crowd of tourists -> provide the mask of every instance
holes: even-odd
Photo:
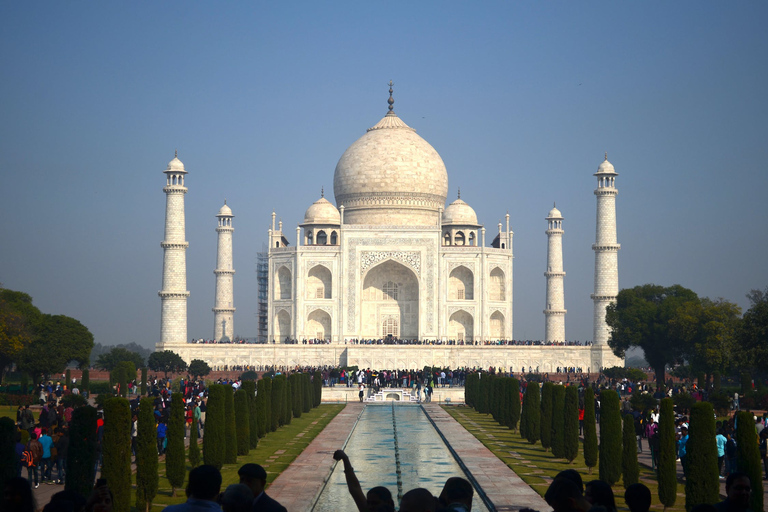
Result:
[[[389,345],[472,346],[581,346],[592,346],[592,341],[566,341],[558,342],[538,340],[487,340],[483,341],[477,340],[449,339],[402,339],[391,335],[379,338],[353,338],[344,340],[344,345]],[[252,338],[245,339],[241,338],[219,340],[215,339],[195,338],[190,339],[187,343],[196,344],[284,344],[293,345],[302,344],[306,345],[331,344],[332,340],[323,338],[304,338],[300,339],[287,337],[279,341],[269,341]]]

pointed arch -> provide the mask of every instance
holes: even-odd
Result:
[[[390,259],[382,262],[368,270],[363,279],[363,286],[361,314],[361,332],[364,337],[377,338],[381,336],[384,328],[384,318],[393,317],[397,320],[398,337],[405,339],[416,339],[419,334],[418,324],[419,320],[419,280],[413,270],[398,262]]]
[[[501,340],[505,339],[505,319],[503,314],[499,311],[495,311],[490,317],[490,333],[491,339],[496,340]]]
[[[496,266],[490,273],[490,300],[497,301],[506,301],[505,279],[505,275],[502,269]]]
[[[280,342],[291,336],[291,317],[287,310],[279,310],[275,316],[275,331],[274,336],[276,341]]]
[[[451,315],[449,319],[448,334],[450,339],[460,341],[472,341],[474,332],[474,320],[471,314],[463,310],[458,310]]]
[[[305,332],[306,337],[327,340],[331,339],[332,320],[329,314],[325,311],[318,309],[316,309],[309,314],[307,318],[307,324]]]
[[[329,269],[323,265],[315,265],[308,272],[305,288],[306,288],[307,299],[328,299],[332,298],[332,275]]]
[[[290,269],[285,265],[281,265],[278,269],[275,281],[275,289],[274,300],[284,300],[292,298],[292,274]]]
[[[449,275],[449,300],[473,300],[474,292],[474,276],[471,270],[465,266],[461,265],[453,269]]]

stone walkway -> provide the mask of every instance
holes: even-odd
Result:
[[[330,476],[335,464],[333,453],[344,446],[353,429],[357,419],[363,411],[364,406],[360,403],[349,403],[304,450],[275,480],[267,490],[267,494],[275,499],[290,511],[306,511],[311,509]]]
[[[424,404],[423,408],[448,446],[453,451],[459,462],[472,476],[478,486],[498,511],[511,511],[526,507],[543,512],[551,509],[541,496],[523,481],[520,477],[437,404]]]

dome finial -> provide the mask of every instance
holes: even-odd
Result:
[[[605,161],[607,161],[607,150],[605,153]]]
[[[321,198],[324,198],[324,188],[325,187],[321,186]]]
[[[175,149],[175,158],[177,158],[178,154],[177,149]]]
[[[393,97],[393,88],[394,84],[392,80],[390,80],[388,86],[389,84],[389,90],[388,109],[390,113],[394,114],[393,109],[394,100]]]
[[[556,202],[553,202],[553,207],[556,208]]]
[[[224,204],[225,205],[227,205],[227,201],[225,197]]]
[[[462,198],[461,197],[461,191],[459,186],[458,191],[458,199]]]

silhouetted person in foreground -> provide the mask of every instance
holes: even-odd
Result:
[[[594,506],[599,506],[604,507],[607,512],[616,512],[617,510],[612,489],[607,483],[600,480],[594,480],[587,483],[585,486],[584,498]]]
[[[726,499],[714,506],[718,512],[751,512],[750,506],[751,492],[751,481],[747,474],[740,472],[731,472],[726,480]]]
[[[650,508],[652,500],[651,492],[648,487],[641,483],[636,483],[627,487],[624,497],[625,501],[631,512],[648,512]]]
[[[287,512],[286,508],[272,498],[267,495],[264,490],[266,486],[267,475],[265,470],[262,466],[253,463],[249,463],[244,465],[237,471],[240,478],[240,483],[249,487],[254,496],[253,501],[252,512]]]
[[[333,456],[334,460],[343,462],[346,482],[350,493],[356,505],[358,512],[375,512],[390,511],[394,512],[394,503],[390,491],[385,487],[378,486],[373,488],[365,495],[348,457],[343,450],[336,450]]]
[[[437,506],[437,501],[427,489],[421,488],[417,488],[409,491],[402,496],[399,512],[436,512]]]
[[[553,508],[554,512],[584,512],[583,498],[582,494],[577,484],[571,478],[563,477],[553,479],[544,497],[545,501]]]
[[[221,474],[216,467],[209,465],[201,465],[191,470],[189,474],[188,483],[186,488],[187,502],[180,504],[166,507],[162,512],[200,512],[216,510],[220,508],[217,502],[221,487],[222,479]]]
[[[438,499],[440,505],[444,511],[471,512],[474,490],[470,482],[463,478],[459,477],[451,477],[446,482]]]

